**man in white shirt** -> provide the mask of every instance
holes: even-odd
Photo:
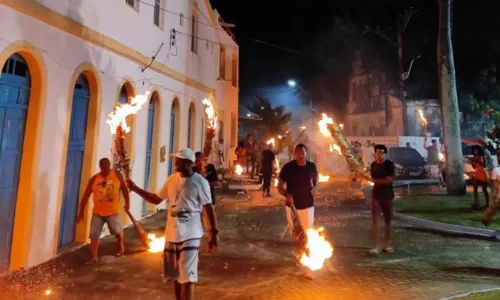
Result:
[[[497,154],[497,156],[498,166],[494,167],[490,179],[490,184],[491,190],[493,194],[493,198],[492,205],[498,205],[500,200],[500,154]]]
[[[199,174],[192,171],[195,160],[195,153],[188,147],[172,155],[175,159],[176,173],[170,175],[157,193],[148,192],[140,188],[131,181],[128,181],[129,187],[146,201],[156,205],[160,204],[163,200],[168,199],[168,214],[165,231],[164,270],[164,279],[169,280],[174,280],[174,289],[177,300],[194,299],[194,286],[198,278],[198,255],[201,239],[204,233],[201,220],[202,208],[206,211],[210,224],[209,251],[214,251],[217,245],[217,231],[216,218],[211,199],[209,182]]]

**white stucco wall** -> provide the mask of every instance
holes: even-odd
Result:
[[[175,135],[179,139],[178,148],[187,147],[188,114],[189,104],[194,101],[196,113],[192,121],[195,134],[193,150],[202,150],[202,121],[204,114],[203,99],[209,97],[208,93],[149,69],[141,73],[142,65],[41,22],[7,6],[0,4],[0,54],[15,41],[28,41],[40,52],[47,71],[46,85],[47,101],[43,117],[45,121],[41,130],[40,160],[34,171],[38,187],[33,196],[33,219],[29,225],[35,229],[29,239],[30,246],[23,267],[33,266],[49,259],[57,253],[57,235],[59,223],[61,195],[60,184],[64,177],[65,156],[63,152],[67,143],[67,133],[71,111],[68,106],[70,81],[75,71],[82,63],[90,62],[97,71],[101,81],[101,111],[98,126],[99,135],[96,158],[111,157],[112,136],[105,121],[117,100],[119,89],[124,80],[131,81],[139,94],[156,89],[159,94],[159,112],[160,124],[157,128],[158,144],[153,150],[158,152],[163,144],[169,150],[170,112],[173,99],[178,98],[180,106],[180,126]],[[227,35],[223,30],[199,23],[198,55],[191,52],[191,38],[183,33],[190,34],[192,21],[186,20],[180,26],[180,16],[163,12],[163,30],[153,24],[153,8],[139,3],[139,12],[131,8],[122,0],[90,1],[42,0],[37,1],[54,11],[66,16],[134,49],[145,55],[152,56],[163,41],[163,46],[156,59],[176,71],[213,89],[218,109],[226,111],[226,117],[237,112],[238,98],[236,87],[228,92],[217,81],[219,70],[219,38]],[[144,179],[147,123],[147,105],[138,113],[130,135],[133,135],[132,155],[133,167],[131,178],[141,185]],[[193,11],[199,15],[199,21],[209,25],[208,12],[203,0],[193,1],[167,1],[167,9],[191,18]],[[156,160],[150,164],[158,164],[156,174],[151,174],[149,189],[156,190],[167,176],[169,156],[163,164]],[[134,193],[131,198],[131,212],[137,219],[141,219],[142,201]],[[225,119],[224,134],[229,147],[231,134],[230,117]],[[176,45],[170,48],[170,31],[173,27],[177,30]],[[231,101],[220,99],[220,95],[231,94]],[[97,161],[92,167],[94,173],[98,170]],[[122,219],[127,225],[130,221],[123,215]],[[90,178],[81,178],[85,182]]]

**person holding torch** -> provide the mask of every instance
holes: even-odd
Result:
[[[214,251],[217,246],[217,237],[218,233],[215,212],[212,205],[209,182],[199,174],[193,171],[193,167],[195,160],[195,154],[190,148],[186,148],[171,156],[175,158],[176,173],[170,175],[157,193],[152,193],[139,188],[132,180],[127,181],[131,190],[139,195],[146,201],[156,205],[160,204],[164,199],[168,199],[168,214],[165,231],[164,266],[164,277],[165,281],[174,280],[175,299],[194,299],[194,285],[198,279],[198,254],[200,246],[200,240],[204,233],[201,218],[202,209],[206,211],[210,224],[211,229],[209,239],[209,252]]]

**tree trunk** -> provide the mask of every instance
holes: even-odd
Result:
[[[451,18],[452,4],[453,0],[437,0],[439,8],[439,25],[437,55],[438,66],[439,94],[441,105],[442,124],[445,142],[446,152],[446,164],[447,174],[446,178],[447,188],[448,195],[462,195],[466,192],[464,180],[464,174],[463,157],[461,143],[461,136],[459,122],[459,113],[453,52],[451,37],[452,25]]]

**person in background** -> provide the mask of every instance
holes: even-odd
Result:
[[[471,208],[475,210],[479,209],[480,205],[479,201],[478,190],[479,186],[481,186],[485,199],[486,203],[485,207],[489,206],[488,180],[488,174],[486,168],[486,163],[483,148],[478,145],[474,145],[472,151],[474,156],[473,157],[471,163],[475,171],[474,172],[473,188],[474,202]]]
[[[406,142],[406,148],[412,148],[410,142]]]
[[[168,215],[165,230],[165,242],[163,260],[164,282],[173,281],[174,287],[175,299],[181,300],[194,299],[194,286],[198,279],[198,268],[200,241],[204,234],[201,218],[202,211],[206,212],[210,225],[208,252],[212,252],[216,249],[218,241],[217,221],[215,211],[211,203],[210,188],[208,182],[199,174],[193,172],[193,165],[196,159],[192,149],[186,148],[172,155],[175,159],[176,172],[167,178],[164,184],[157,193],[148,192],[140,188],[132,181],[128,180],[129,188],[136,193],[146,201],[156,205],[160,204],[163,200],[168,199]]]
[[[217,169],[222,175],[223,178],[224,176],[225,163],[224,152],[224,140],[222,137],[220,140],[219,138],[218,149],[218,158],[217,165],[218,165]]]
[[[208,182],[210,186],[212,205],[215,206],[216,200],[216,198],[214,188],[217,184],[219,180],[218,178],[216,169],[214,165],[209,163],[206,166],[205,171],[203,168],[203,160],[204,156],[202,152],[196,152],[195,155],[195,166],[193,167],[193,171],[205,177],[205,178]]]
[[[497,161],[498,165],[493,169],[491,178],[490,183],[491,190],[493,195],[493,203],[490,204],[499,206],[498,205],[500,201],[500,154],[498,151],[497,154]]]
[[[367,145],[362,148],[365,165],[366,168],[369,168],[374,160],[374,149],[371,144],[371,142],[369,139],[366,143],[366,144]]]
[[[439,140],[439,152],[443,154],[444,156],[446,152],[446,149],[445,142],[443,137],[440,137]]]
[[[292,203],[296,209],[301,224],[304,229],[308,229],[314,227],[314,203],[313,190],[318,181],[318,172],[316,166],[313,162],[309,162],[307,156],[307,147],[303,144],[298,144],[295,148],[295,159],[285,164],[281,170],[279,176],[279,180],[278,189],[279,193],[285,197],[286,213],[289,226],[292,233],[293,223],[291,208]]]
[[[90,196],[93,195],[93,208],[90,231],[92,259],[87,264],[98,263],[98,251],[100,239],[105,222],[111,233],[116,236],[118,243],[118,249],[117,256],[123,255],[125,250],[123,239],[123,228],[120,222],[120,191],[123,196],[125,201],[124,209],[128,212],[130,205],[130,199],[128,190],[121,173],[111,169],[111,164],[109,158],[102,158],[99,162],[100,172],[93,176],[89,181],[81,201],[77,221],[81,223],[84,219],[86,207]]]
[[[437,146],[437,142],[434,138],[431,142],[431,145],[427,146],[427,135],[424,139],[424,149],[426,149],[428,153],[427,156],[427,165],[429,165],[431,176],[431,178],[435,179],[439,179],[440,175],[439,162],[439,151]]]
[[[352,144],[354,145],[352,149],[354,155],[361,164],[363,165],[363,154],[362,145],[360,142],[356,141]],[[357,172],[352,168],[351,169],[351,175],[350,173],[351,180],[351,184],[354,184],[356,181],[357,183],[358,177]]]
[[[369,253],[377,255],[380,253],[379,240],[379,228],[378,224],[379,214],[379,209],[383,212],[385,228],[384,234],[385,238],[385,243],[383,251],[388,253],[392,253],[393,249],[391,246],[391,223],[393,211],[393,203],[394,197],[393,184],[393,180],[395,172],[395,166],[393,162],[385,158],[387,151],[386,145],[375,145],[375,160],[371,165],[370,171],[372,179],[371,180],[374,184],[372,191],[371,202],[372,230],[372,235],[375,247]]]
[[[270,197],[271,180],[273,172],[274,166],[275,157],[275,153],[273,152],[273,148],[274,144],[271,143],[267,145],[267,149],[266,149],[262,152],[261,159],[261,169],[263,177],[263,197]]]
[[[244,167],[246,164],[246,150],[244,146],[244,141],[240,141],[238,144],[237,149],[236,147],[235,152],[237,159],[237,164],[238,164],[242,167]]]
[[[256,144],[254,138],[251,134],[248,134],[246,140],[245,139],[245,144],[247,159],[247,165],[246,163],[247,169],[247,174],[249,174],[251,179],[255,178],[254,177],[256,160]],[[250,166],[252,167],[252,171],[250,173]]]

